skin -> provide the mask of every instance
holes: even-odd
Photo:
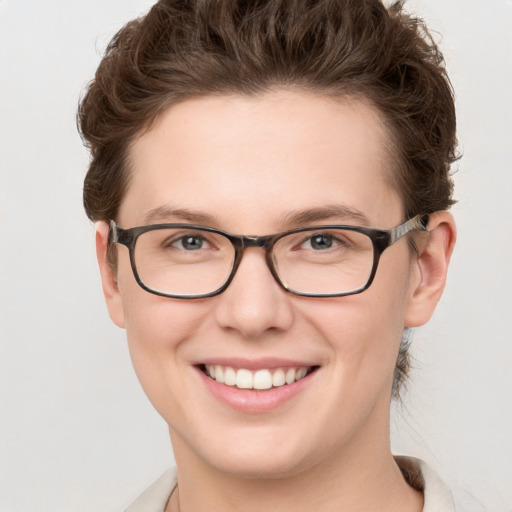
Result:
[[[446,211],[433,215],[427,235],[416,235],[419,255],[412,254],[404,238],[383,253],[373,286],[361,294],[338,298],[318,299],[296,297],[279,287],[266,266],[262,249],[249,248],[231,285],[223,294],[209,299],[187,301],[159,297],[140,289],[133,276],[126,248],[119,246],[117,276],[112,272],[105,259],[108,226],[97,223],[97,250],[104,292],[112,321],[126,329],[133,366],[149,399],[168,424],[179,475],[179,489],[168,503],[168,510],[197,511],[263,510],[265,506],[275,511],[338,510],[420,511],[424,497],[406,484],[390,453],[389,410],[394,369],[403,328],[422,325],[430,318],[442,292],[455,236],[454,220]],[[294,213],[335,205],[359,211],[367,218],[331,216],[311,221],[306,225],[332,223],[360,225],[388,229],[403,222],[402,203],[389,178],[390,166],[385,148],[388,135],[375,110],[362,101],[336,100],[299,92],[281,90],[255,97],[234,96],[206,97],[179,103],[164,112],[150,130],[138,137],[131,150],[132,180],[116,220],[122,228],[160,222],[188,222],[184,216],[171,214],[175,209],[199,212],[210,217],[200,222],[235,234],[266,235],[297,227],[288,220]],[[235,358],[251,360],[264,357],[289,358],[320,366],[294,398],[267,413],[250,414],[228,407],[208,392],[194,365],[210,358]]]

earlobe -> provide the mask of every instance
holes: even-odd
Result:
[[[407,306],[404,321],[404,327],[415,327],[425,324],[431,317],[442,294],[445,285],[448,268],[456,239],[456,229],[454,220],[451,214],[445,210],[431,215],[428,227],[429,232],[418,244],[418,256],[414,263],[417,277],[412,284],[411,294]]]
[[[125,327],[123,306],[119,290],[115,273],[107,261],[107,255],[109,227],[107,223],[101,221],[96,223],[96,252],[101,278],[103,291],[110,317],[115,324],[121,328]]]

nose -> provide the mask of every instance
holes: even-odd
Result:
[[[293,311],[289,294],[275,281],[265,261],[264,251],[260,248],[246,248],[242,260],[232,281],[226,290],[217,297],[216,320],[222,328],[236,331],[246,339],[256,339],[269,332],[283,332],[291,327],[293,320]]]

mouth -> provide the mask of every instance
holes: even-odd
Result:
[[[255,370],[251,370],[246,368],[236,368],[229,366],[207,364],[203,364],[198,367],[206,376],[220,384],[227,386],[244,390],[253,390],[262,391],[291,385],[303,379],[318,369],[318,366],[285,367],[271,368],[263,368]]]

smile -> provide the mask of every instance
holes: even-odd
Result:
[[[298,367],[284,368],[260,369],[253,371],[243,368],[237,369],[229,366],[213,365],[203,365],[203,372],[218,383],[233,387],[240,389],[252,390],[266,390],[292,384],[302,379],[312,372],[315,367]]]

